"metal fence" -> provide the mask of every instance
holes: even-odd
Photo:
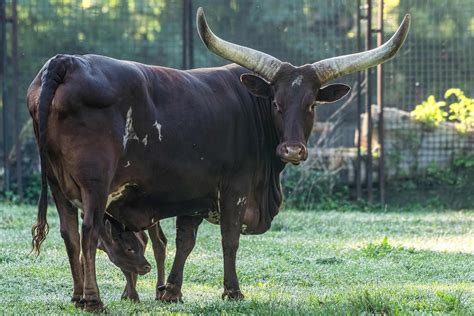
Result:
[[[2,108],[1,153],[3,160],[3,191],[17,188],[18,178],[26,179],[32,172],[28,166],[36,166],[34,158],[22,157],[22,164],[15,164],[19,154],[32,155],[25,147],[33,144],[17,136],[29,118],[25,104],[26,88],[46,60],[58,53],[84,54],[91,53],[107,55],[112,57],[177,68],[205,67],[225,64],[226,61],[208,52],[199,40],[194,25],[195,10],[202,5],[206,10],[209,24],[220,36],[233,42],[260,50],[297,65],[313,62],[328,57],[355,52],[364,48],[370,37],[373,48],[376,42],[377,16],[381,0],[267,0],[156,0],[114,1],[84,0],[78,1],[56,0],[0,0],[0,7],[5,7],[5,17],[0,16],[0,28],[5,35],[1,49]],[[439,99],[447,88],[456,87],[463,89],[467,95],[473,95],[472,70],[474,65],[473,46],[474,27],[470,17],[474,15],[474,2],[467,0],[452,1],[446,0],[384,0],[383,34],[386,39],[391,35],[407,11],[412,14],[412,26],[407,42],[399,55],[384,66],[383,83],[384,107],[410,111],[431,93]],[[321,149],[313,151],[316,163],[308,163],[306,169],[320,169],[331,176],[343,169],[345,182],[357,187],[360,195],[366,178],[379,179],[380,147],[386,135],[366,130],[358,124],[361,112],[377,102],[376,76],[374,70],[369,77],[355,74],[340,80],[353,86],[352,97],[333,105],[318,107],[314,134],[309,143]],[[408,153],[397,149],[390,137],[400,129],[411,129],[404,123],[407,119],[402,112],[397,121],[386,122],[391,130],[383,129],[389,137],[385,147],[388,166],[383,168],[391,180],[393,164],[396,157]],[[435,150],[423,152],[432,156],[434,161],[445,154]],[[373,111],[375,131],[380,121],[377,108]],[[374,154],[374,172],[370,171],[370,158]],[[372,17],[371,27],[367,27],[368,16]],[[15,150],[15,143],[21,143],[20,150]],[[453,143],[459,139],[453,133]],[[412,138],[424,137],[415,133]],[[439,135],[443,145],[445,136]],[[439,142],[435,136],[431,143]],[[342,162],[334,167],[335,160]],[[21,178],[14,170],[23,174]],[[357,160],[358,145],[360,154]],[[32,134],[25,131],[24,136]]]

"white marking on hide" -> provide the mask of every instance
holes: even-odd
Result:
[[[147,141],[148,134],[146,134],[144,138],[143,138],[141,142],[143,143],[146,148],[147,144],[148,140]]]
[[[126,168],[127,168],[131,165],[130,161],[127,161],[125,165],[123,166]]]
[[[70,202],[76,207],[80,209],[83,209],[83,205],[81,201],[77,199],[72,200]]]
[[[158,138],[160,142],[162,141],[163,137],[161,132],[162,126],[161,124],[156,121],[155,122],[153,125],[157,130],[158,132]]]
[[[243,197],[240,197],[237,202],[236,204],[237,206],[244,205],[247,203],[247,199],[244,195]]]
[[[132,113],[132,109],[131,106],[127,112],[126,121],[125,132],[123,138],[123,146],[125,150],[128,141],[131,140],[135,140],[139,141],[139,139],[137,135],[134,130],[133,125]]]
[[[296,85],[296,86],[300,86],[302,81],[303,77],[302,75],[298,75],[294,80],[291,85],[292,87]]]
[[[111,203],[112,203],[120,199],[127,188],[129,186],[134,186],[137,184],[130,182],[128,182],[120,186],[114,191],[109,194],[107,198],[106,210],[107,210]]]

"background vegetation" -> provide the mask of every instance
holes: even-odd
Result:
[[[19,84],[21,121],[25,124],[29,115],[24,104],[27,87],[41,67],[48,59],[58,53],[82,54],[91,53],[107,55],[112,57],[178,68],[182,68],[182,0],[78,0],[18,0],[18,35],[20,80]],[[449,87],[458,87],[468,96],[473,95],[472,71],[474,63],[474,55],[470,53],[474,50],[474,7],[471,0],[458,0],[454,6],[449,0],[384,0],[384,29],[386,38],[395,30],[404,14],[408,12],[412,15],[412,27],[403,51],[392,61],[384,66],[385,105],[411,110],[432,94],[438,101]],[[266,1],[244,0],[193,0],[193,8],[205,7],[210,25],[219,35],[234,42],[258,49],[295,64],[303,64],[329,57],[357,51],[356,16],[356,1],[336,0],[327,1],[299,0],[272,0]],[[354,132],[356,121],[356,106],[353,100],[338,116],[340,123],[335,131],[329,137],[328,146],[354,146]],[[225,64],[226,61],[208,52],[193,31],[194,68]],[[29,160],[24,173],[27,193],[26,201],[35,200],[33,187],[36,182],[33,172],[38,169],[34,160]],[[6,102],[12,102],[11,90],[12,86],[11,48],[9,43],[6,73]],[[339,103],[331,106],[318,107],[318,119],[325,122],[341,107]],[[325,174],[317,174],[323,177],[322,186],[311,190],[332,192],[333,183],[327,183]],[[355,74],[341,80],[354,85]],[[11,16],[11,0],[7,0],[7,16]],[[7,29],[7,42],[11,43],[11,25]],[[7,119],[11,128],[13,119],[11,114]],[[8,199],[15,198],[8,192],[3,192]],[[294,178],[298,171],[289,176],[301,183],[301,179]],[[10,133],[9,149],[13,142],[13,134]],[[379,3],[375,0],[374,14]],[[314,183],[308,183],[307,187],[312,187]],[[288,202],[294,201],[290,195]],[[342,193],[350,192],[343,188]],[[3,142],[2,128],[0,134]]]

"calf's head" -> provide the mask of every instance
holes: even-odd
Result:
[[[99,243],[98,247],[102,250],[106,252],[110,260],[119,268],[126,272],[132,272],[140,274],[146,274],[151,270],[151,266],[144,256],[144,253],[146,245],[146,235],[132,232],[124,229],[121,224],[112,219],[106,219],[104,223],[104,228],[99,235]]]
[[[276,153],[283,161],[297,164],[307,159],[308,154],[306,144],[313,126],[315,111],[315,105],[319,103],[330,103],[338,100],[346,95],[350,90],[349,86],[342,84],[336,84],[326,85],[329,81],[348,74],[370,68],[391,59],[401,47],[408,33],[410,22],[410,16],[406,15],[400,27],[390,40],[380,47],[364,52],[331,58],[301,66],[294,66],[287,62],[283,62],[268,54],[222,40],[211,31],[206,21],[203,10],[199,8],[197,12],[197,27],[201,39],[209,50],[222,57],[238,64],[254,72],[253,73],[243,74],[240,79],[250,92],[256,96],[270,98],[272,103],[275,126],[280,138],[280,143],[277,147]]]

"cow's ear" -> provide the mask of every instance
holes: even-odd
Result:
[[[108,219],[106,219],[104,224],[105,226],[105,230],[107,237],[111,240],[115,240],[116,238],[116,234],[112,225]]]
[[[329,103],[334,102],[340,99],[346,95],[348,94],[351,89],[350,86],[343,84],[331,84],[333,85],[328,85],[320,89],[317,96],[317,102],[322,103]]]
[[[260,97],[267,98],[271,96],[271,90],[270,83],[268,82],[264,79],[258,76],[252,74],[246,73],[247,74],[242,74],[240,78],[241,82],[247,87],[252,94],[258,97]]]

